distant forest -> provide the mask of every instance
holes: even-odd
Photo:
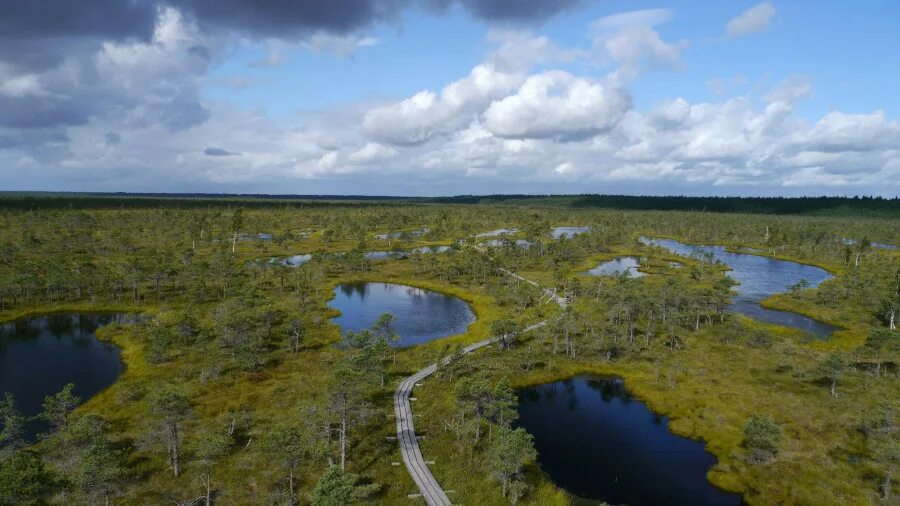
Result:
[[[709,197],[604,195],[591,194],[571,195],[467,195],[440,197],[359,196],[355,195],[298,195],[169,193],[104,193],[0,192],[0,209],[49,209],[142,208],[164,207],[175,208],[193,208],[214,206],[269,207],[278,206],[302,208],[339,205],[357,207],[394,203],[401,204],[436,204],[535,206],[574,208],[599,208],[629,210],[668,210],[734,213],[854,216],[900,217],[900,197],[889,198],[875,197]]]

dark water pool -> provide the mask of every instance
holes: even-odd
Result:
[[[619,257],[611,260],[602,262],[598,265],[590,270],[586,271],[587,274],[595,276],[614,276],[624,272],[630,277],[641,277],[645,275],[637,269],[640,265],[638,259],[634,257]]]
[[[453,296],[400,284],[380,283],[342,283],[335,288],[335,296],[327,305],[342,312],[334,321],[340,327],[342,332],[349,330],[356,331],[370,327],[380,315],[387,312],[393,314],[395,328],[401,339],[397,346],[405,347],[465,332],[469,324],[475,321],[475,314],[466,302]]]
[[[99,341],[95,333],[100,326],[115,322],[126,323],[135,321],[134,315],[116,314],[54,314],[21,319],[0,325],[0,394],[12,393],[21,412],[26,416],[39,414],[45,396],[59,392],[67,383],[75,383],[74,393],[84,400],[88,399],[114,382],[124,368],[120,358],[120,349],[111,344]],[[30,437],[41,428],[40,424],[30,424],[29,429]]]
[[[800,329],[819,337],[829,337],[837,328],[796,313],[763,308],[758,303],[771,295],[787,291],[789,287],[797,283],[802,279],[807,281],[810,287],[818,286],[822,282],[833,277],[828,272],[818,267],[756,255],[726,251],[723,246],[701,246],[681,243],[670,239],[650,239],[642,237],[640,239],[644,244],[660,246],[676,254],[688,256],[709,254],[730,267],[729,276],[735,279],[739,284],[735,289],[737,294],[731,305],[731,309],[761,321]]]
[[[705,451],[703,443],[671,434],[667,419],[650,411],[645,404],[629,395],[621,380],[587,375],[571,379],[517,390],[519,419],[518,424],[534,436],[540,466],[558,486],[583,499],[634,506],[649,505],[740,505],[741,497],[714,487],[706,478],[706,473],[716,462],[715,457]]]

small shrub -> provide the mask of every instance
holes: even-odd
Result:
[[[743,446],[748,450],[751,462],[758,464],[769,462],[774,458],[778,451],[782,438],[782,428],[767,416],[752,415],[746,422],[743,433],[744,437]]]

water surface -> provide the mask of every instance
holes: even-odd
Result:
[[[893,250],[897,249],[897,246],[892,244],[874,242],[870,242],[870,246],[873,248],[880,249]],[[848,238],[844,238],[843,241],[846,244],[851,245],[855,245],[860,242],[857,240]]]
[[[375,236],[376,239],[382,240],[386,240],[390,238],[400,238],[404,233],[411,237],[419,237],[429,232],[431,230],[426,227],[418,230],[408,231],[401,231],[389,233],[377,234]]]
[[[517,233],[518,229],[513,228],[513,229],[504,228],[500,228],[482,233],[476,235],[475,237],[494,237],[502,235],[509,235]]]
[[[274,236],[270,233],[258,233],[253,235],[243,234],[239,235],[238,239],[239,241],[256,240],[272,240]]]
[[[380,315],[387,312],[393,314],[395,330],[402,337],[397,346],[403,347],[427,342],[432,340],[465,332],[469,324],[475,321],[475,314],[466,302],[456,297],[436,292],[398,284],[368,282],[370,283],[347,283],[338,285],[335,289],[335,296],[327,305],[342,312],[341,315],[333,319],[343,332],[350,330],[356,331],[371,327]]]
[[[637,270],[640,265],[637,257],[619,257],[608,261],[602,262],[598,265],[590,270],[586,271],[587,274],[595,276],[615,276],[625,272],[632,278],[641,277],[646,274]]]
[[[407,258],[411,255],[416,253],[420,254],[441,253],[446,252],[452,249],[450,246],[440,245],[442,246],[424,246],[407,250],[387,251],[370,251],[364,253],[364,257],[370,260],[374,260]],[[269,261],[273,263],[281,263],[288,266],[295,267],[306,263],[312,259],[313,254],[299,254],[297,255],[282,257],[272,257]],[[342,256],[347,252],[337,252],[335,253],[327,253],[324,255]]]
[[[667,418],[655,414],[642,402],[630,396],[620,380],[587,375],[571,379],[517,390],[519,419],[518,424],[534,436],[540,466],[555,484],[581,498],[631,506],[654,505],[740,505],[741,499],[739,495],[726,492],[713,486],[706,478],[706,473],[716,461],[714,456],[705,451],[703,443],[674,435],[669,431]]]
[[[551,230],[551,234],[554,239],[558,239],[562,237],[573,238],[575,235],[588,233],[590,231],[590,227],[582,226],[564,226],[562,227],[556,227]]]
[[[368,259],[373,260],[378,260],[392,258],[407,258],[411,255],[416,253],[420,254],[441,253],[448,251],[452,248],[448,246],[424,246],[408,250],[388,251],[373,251],[367,252],[363,255]]]
[[[481,243],[482,245],[492,247],[497,247],[510,245],[516,247],[527,248],[531,246],[531,242],[524,239],[518,239],[514,240],[508,239],[492,239]]]
[[[641,237],[640,242],[649,245],[660,246],[676,254],[687,256],[698,256],[708,255],[730,267],[729,275],[739,283],[735,288],[737,294],[731,305],[731,309],[761,321],[800,329],[819,337],[827,337],[838,328],[793,312],[768,309],[759,305],[760,301],[774,294],[784,292],[801,280],[806,280],[810,287],[814,287],[833,276],[823,269],[795,262],[751,254],[730,252],[721,246],[701,246],[681,243],[670,239],[650,239]]]
[[[126,323],[134,321],[134,316],[121,314],[83,314],[54,314],[21,319],[0,325],[0,394],[12,393],[22,414],[27,417],[36,415],[41,411],[44,397],[59,392],[67,383],[75,383],[74,393],[83,400],[87,400],[114,382],[124,368],[120,358],[121,349],[111,344],[96,339],[96,330],[102,325],[115,322]],[[29,424],[29,436],[33,437],[35,432],[43,427],[39,424]]]

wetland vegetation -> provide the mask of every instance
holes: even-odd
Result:
[[[889,504],[900,495],[898,437],[900,252],[874,244],[900,244],[900,213],[880,201],[872,213],[855,212],[865,203],[748,202],[750,214],[620,208],[628,199],[597,200],[603,207],[527,198],[482,203],[399,201],[318,201],[72,197],[66,206],[53,196],[0,198],[0,383],[5,397],[0,402],[0,504],[348,504],[410,504],[417,487],[404,468],[397,444],[392,395],[399,381],[433,363],[443,364],[415,390],[414,413],[422,452],[438,482],[461,504],[572,504],[583,498],[613,503],[668,504]],[[614,275],[586,276],[584,271],[625,258],[639,261],[641,277],[630,276],[631,264]],[[463,356],[461,347],[493,337],[497,344]],[[91,315],[97,312],[137,315],[121,322]],[[699,250],[666,249],[655,244],[711,245]],[[544,287],[570,302],[563,309],[540,289]],[[803,207],[808,213],[764,214]]]

